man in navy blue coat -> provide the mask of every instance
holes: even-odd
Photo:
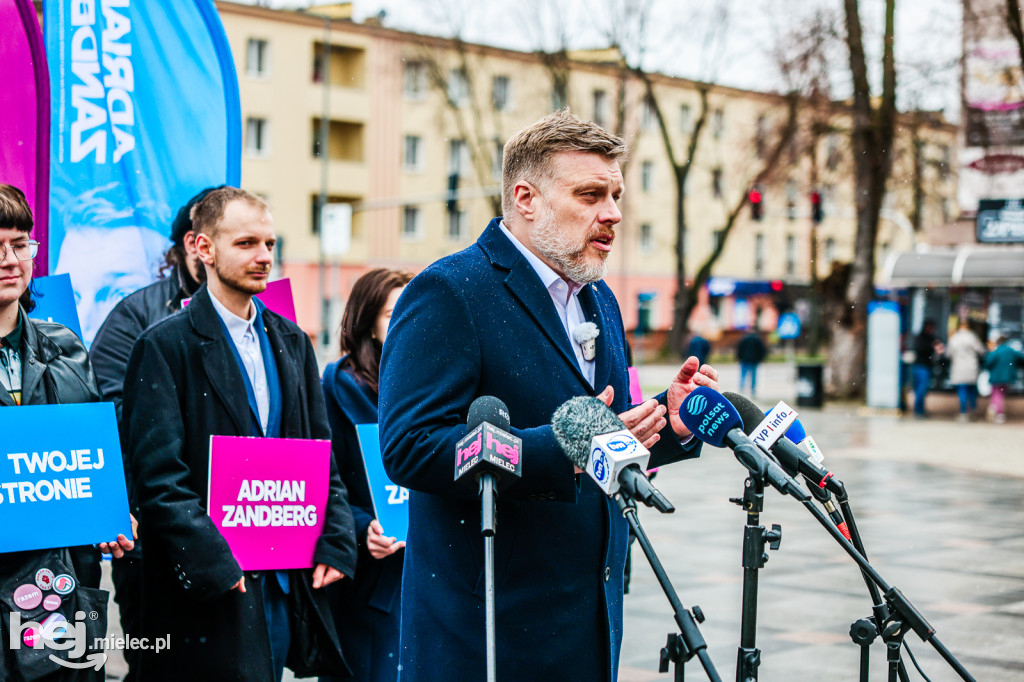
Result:
[[[522,477],[498,498],[495,568],[498,678],[506,680],[615,681],[622,634],[623,572],[627,547],[627,525],[611,501],[563,455],[549,425],[554,410],[571,397],[596,394],[617,412],[631,431],[652,450],[651,467],[698,455],[699,447],[677,416],[682,399],[698,385],[717,386],[716,370],[689,357],[665,394],[630,408],[624,330],[618,304],[602,278],[620,214],[617,204],[624,188],[618,161],[628,151],[619,138],[562,110],[515,134],[504,147],[503,217],[492,220],[474,246],[431,265],[408,285],[394,312],[382,359],[380,418],[384,464],[392,480],[411,489],[409,530],[403,585],[400,681],[483,680],[486,674],[483,556],[479,497],[453,485],[455,443],[465,435],[468,407],[477,396],[496,396],[508,406],[513,433],[522,439]],[[572,331],[587,321],[597,324],[596,350],[573,340]]]

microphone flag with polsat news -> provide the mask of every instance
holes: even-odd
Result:
[[[743,425],[736,407],[720,393],[708,387],[700,386],[693,390],[683,402],[679,415],[684,424],[697,439],[714,446],[731,448],[742,465],[760,479],[765,481],[784,494],[789,494],[800,500],[809,499],[809,495],[743,431]]]

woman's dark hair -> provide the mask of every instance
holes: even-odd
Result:
[[[22,190],[12,185],[6,184],[0,184],[0,227],[16,229],[28,233],[33,229],[33,219],[31,209]],[[19,299],[19,302],[26,312],[31,312],[35,307],[35,303],[32,298],[32,286],[31,282]],[[13,252],[7,256],[14,258]]]
[[[341,326],[341,352],[348,355],[344,366],[350,367],[359,382],[371,389],[374,393],[378,393],[380,363],[382,352],[382,341],[373,337],[375,322],[393,289],[404,287],[412,278],[411,274],[403,271],[381,268],[370,271],[359,278],[353,287],[343,315]]]

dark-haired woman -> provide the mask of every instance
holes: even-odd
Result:
[[[411,277],[409,273],[381,268],[366,273],[354,285],[342,319],[341,332],[342,359],[328,366],[322,377],[332,435],[332,444],[340,474],[348,490],[359,546],[359,556],[355,579],[338,583],[335,595],[335,618],[342,647],[355,679],[364,682],[393,682],[398,676],[400,589],[405,543],[388,536],[375,517],[355,424],[378,423],[378,383],[381,354],[392,311],[399,296]]]
[[[12,185],[0,184],[0,407],[96,402],[100,398],[86,349],[74,333],[60,324],[27,318],[34,307],[30,291],[34,261],[39,244],[30,237],[33,221],[31,210],[22,191]],[[74,679],[102,679],[104,673],[94,670],[89,672],[63,667],[52,660],[47,651],[22,646],[16,649],[7,646],[9,621],[15,603],[12,599],[16,590],[38,587],[37,596],[50,589],[49,579],[64,573],[71,577],[72,594],[65,596],[51,609],[35,599],[31,609],[18,605],[21,620],[40,622],[52,612],[71,622],[77,609],[106,611],[106,593],[98,590],[100,579],[98,552],[92,546],[18,551],[10,551],[0,543],[0,629],[5,645],[0,652],[0,680],[41,679],[52,682]],[[120,534],[117,541],[98,545],[99,550],[120,557],[134,546],[132,540]],[[87,624],[86,635],[106,636],[105,632],[91,631]]]

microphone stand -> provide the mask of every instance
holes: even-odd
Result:
[[[661,651],[659,672],[667,672],[670,660],[674,667],[674,682],[684,682],[684,664],[696,654],[711,682],[722,682],[706,650],[707,646],[696,623],[704,621],[704,616],[698,605],[693,607],[692,612],[683,606],[664,569],[638,519],[635,502],[621,491],[614,496],[617,505],[633,532],[673,609],[675,620],[682,634],[670,633],[666,645]]]
[[[850,632],[852,640],[861,647],[860,672],[860,682],[868,682],[869,650],[870,645],[879,634],[885,632],[885,623],[890,617],[890,610],[882,598],[877,585],[871,579],[867,573],[862,570],[862,575],[869,591],[872,602],[872,618],[859,620],[852,624]],[[842,494],[837,496],[850,536],[850,541],[862,557],[867,561],[867,554],[853,514],[845,488],[842,488]],[[904,663],[900,657],[897,661],[899,679],[903,682],[909,682],[909,677]],[[889,645],[883,633],[883,640]],[[909,653],[909,645],[905,645]]]
[[[764,480],[751,471],[745,482],[743,498],[730,498],[730,502],[737,504],[748,512],[744,531],[742,558],[743,580],[741,623],[741,639],[737,655],[736,682],[756,682],[760,660],[760,650],[756,648],[756,635],[758,584],[758,572],[769,559],[765,549],[766,544],[773,550],[777,550],[781,542],[781,526],[774,523],[770,532],[759,523],[759,516],[763,508]]]
[[[495,609],[494,558],[494,537],[496,530],[496,493],[493,474],[483,473],[479,479],[481,498],[481,530],[484,540],[485,608],[485,617],[487,676],[487,682],[496,682],[496,632]]]
[[[934,629],[898,588],[889,585],[852,543],[846,539],[838,529],[834,527],[826,515],[808,498],[800,501],[858,565],[865,576],[884,593],[884,599],[890,613],[883,618],[879,630],[887,648],[887,659],[889,663],[888,682],[897,682],[900,672],[902,642],[908,628],[912,630],[924,641],[928,642],[965,682],[975,682],[974,678],[937,638]],[[863,625],[865,621],[854,623],[854,630]],[[850,631],[856,642],[858,633]],[[875,618],[879,617],[881,612],[876,608]],[[862,666],[866,661],[862,648]],[[847,516],[847,524],[854,528]],[[865,674],[862,667],[862,679]]]

